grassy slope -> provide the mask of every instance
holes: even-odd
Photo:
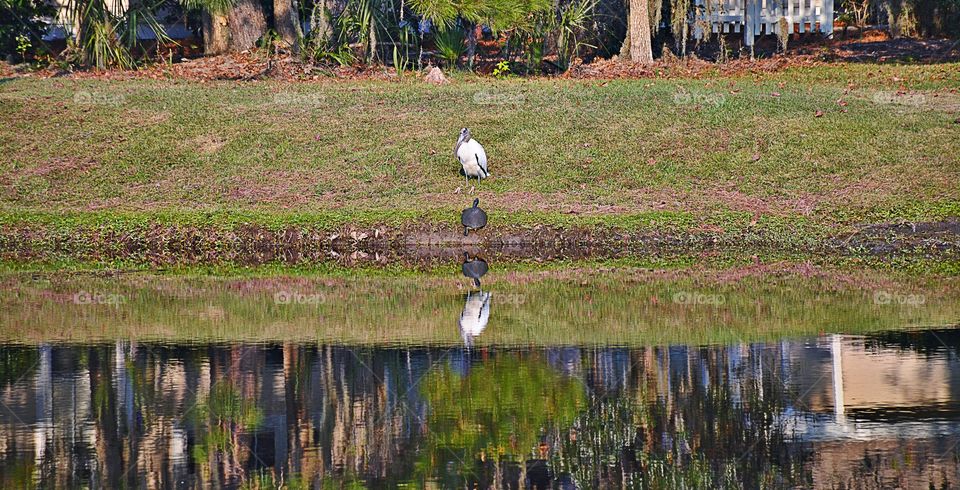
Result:
[[[74,213],[65,224],[159,217],[171,222],[362,223],[452,222],[471,198],[456,192],[463,182],[451,150],[458,127],[469,126],[489,152],[493,177],[478,190],[484,205],[505,223],[608,224],[635,227],[656,223],[693,227],[705,222],[749,222],[755,211],[776,223],[810,223],[825,230],[857,222],[896,219],[925,220],[960,214],[960,147],[955,120],[960,110],[960,67],[956,64],[921,66],[879,66],[867,64],[823,67],[727,79],[610,81],[462,79],[440,88],[409,79],[403,82],[237,83],[199,83],[178,81],[9,80],[0,83],[0,222],[58,223],[62,212]]]

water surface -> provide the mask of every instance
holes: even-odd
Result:
[[[482,292],[457,279],[440,276],[360,278],[197,278],[142,276],[19,275],[5,278],[0,294],[0,487],[191,488],[210,487],[438,487],[447,488],[906,487],[960,485],[960,309],[953,283],[912,281],[868,274],[690,275],[655,272],[588,274],[569,272],[515,274],[486,281]]]

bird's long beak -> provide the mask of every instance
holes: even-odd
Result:
[[[460,146],[461,146],[464,141],[463,135],[461,134],[458,138],[453,150],[454,156],[456,156]]]

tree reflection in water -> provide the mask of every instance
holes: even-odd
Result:
[[[431,371],[421,383],[421,391],[430,409],[426,424],[429,429],[425,450],[419,468],[422,480],[437,475],[442,482],[458,486],[478,487],[501,486],[508,478],[509,470],[497,463],[535,455],[544,456],[552,450],[546,435],[570,425],[579,413],[587,409],[585,387],[579,380],[563,376],[554,370],[538,355],[517,354],[492,357],[462,376],[447,366]]]
[[[0,348],[0,399],[7,408],[0,415],[0,482],[4,487],[47,486],[165,487],[244,486],[394,486],[403,482],[458,487],[632,487],[636,488],[829,486],[857,481],[868,459],[873,486],[957,483],[956,421],[957,393],[935,407],[939,422],[929,422],[929,406],[923,416],[886,421],[873,422],[874,446],[836,435],[830,385],[829,347],[815,341],[760,345],[624,348],[617,347],[491,348],[363,347],[292,344],[150,345],[129,343]],[[956,355],[942,351],[914,353],[907,341],[894,345],[890,339],[871,340],[874,349],[896,349],[917,362],[941,362],[956,379]],[[845,416],[855,421],[861,412],[851,409]],[[817,456],[821,450],[831,453],[829,461]],[[883,444],[901,448],[884,452]]]

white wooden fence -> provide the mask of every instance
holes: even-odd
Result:
[[[710,25],[711,33],[743,33],[745,45],[752,46],[756,36],[777,34],[781,18],[785,19],[787,26],[787,33],[819,32],[829,36],[833,31],[833,0],[694,0],[696,11],[693,27],[694,38],[703,38],[704,25]]]

